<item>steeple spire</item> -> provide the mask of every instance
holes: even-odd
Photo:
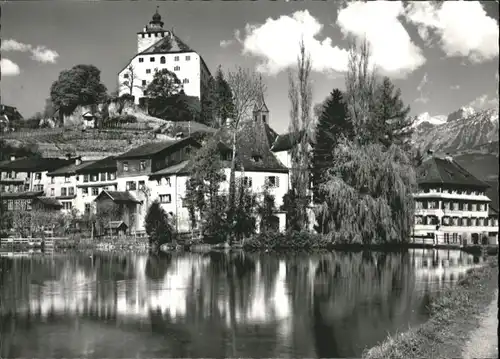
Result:
[[[149,25],[152,27],[158,27],[162,28],[164,24],[161,20],[161,16],[159,13],[159,5],[158,7],[157,5],[156,10],[152,17],[152,21],[150,21]]]

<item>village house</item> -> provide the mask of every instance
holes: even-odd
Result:
[[[183,86],[184,93],[188,96],[194,96],[200,99],[202,94],[208,87],[211,74],[203,58],[176,35],[173,30],[164,29],[164,23],[157,9],[149,24],[137,33],[137,52],[123,69],[118,73],[119,95],[121,96],[126,94],[134,96],[136,105],[140,103],[140,99],[146,96],[144,92],[153,79],[155,72],[167,69],[175,74]]]
[[[489,185],[475,177],[461,166],[449,155],[443,156],[431,155],[422,165],[418,172],[418,192],[414,194],[416,206],[414,231],[413,236],[434,236],[438,243],[458,243],[465,239],[475,244],[498,243],[498,210],[490,207],[490,200],[485,193]]]

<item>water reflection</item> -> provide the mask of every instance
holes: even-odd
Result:
[[[231,253],[142,255],[109,253],[36,255],[25,257],[1,257],[0,262],[0,357],[233,357],[359,357],[363,349],[384,339],[387,333],[405,329],[425,320],[429,294],[456,283],[468,268],[481,264],[480,260],[459,251],[415,250],[405,253],[364,252],[360,253],[292,254],[284,255]]]

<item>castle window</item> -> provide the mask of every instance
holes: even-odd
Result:
[[[155,58],[154,57],[150,57],[150,62],[154,62],[155,60]]]
[[[123,77],[126,79],[130,78],[129,77],[129,75],[127,72],[126,75],[125,73]]]
[[[140,57],[139,59],[139,63],[140,63],[144,62],[144,58]]]
[[[162,56],[160,59],[161,64],[165,64],[166,62],[165,56]]]
[[[185,60],[188,61],[190,60],[190,56],[189,55],[185,57]]]
[[[146,80],[142,80],[142,86],[146,86]]]
[[[179,71],[180,70],[180,66],[175,66],[174,69],[174,71]]]
[[[165,35],[165,33],[163,31],[161,34],[161,37],[164,37]]]
[[[146,74],[150,74],[151,73],[151,69],[146,69]]]
[[[143,39],[145,36],[144,32],[142,35],[141,33]]]
[[[174,59],[174,61],[179,61],[179,56],[175,56]]]
[[[148,37],[150,38],[151,37],[151,33],[148,33]]]
[[[189,79],[185,78],[184,80],[183,78],[183,83],[185,84],[189,83]]]

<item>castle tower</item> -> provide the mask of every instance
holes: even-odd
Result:
[[[137,48],[138,54],[145,50],[159,41],[163,38],[171,35],[170,31],[167,31],[163,29],[164,23],[159,12],[159,7],[157,6],[156,12],[153,14],[152,19],[149,24],[144,27],[143,30],[137,33]]]

